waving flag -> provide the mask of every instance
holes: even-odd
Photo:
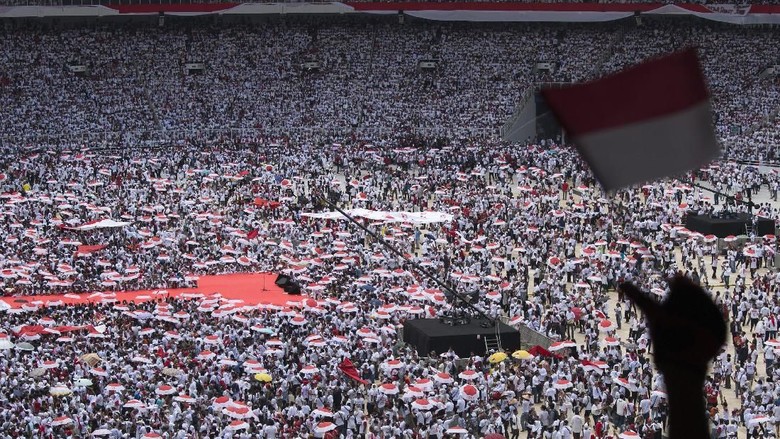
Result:
[[[554,89],[546,89],[541,92],[551,109],[574,142],[604,188],[610,190],[678,174],[701,167],[718,156],[719,151],[714,132],[708,90],[694,49],[689,49],[634,66],[622,71],[591,82]]]
[[[338,366],[341,371],[349,377],[354,380],[362,384],[368,384],[368,381],[362,378],[352,362],[348,359],[345,358]]]

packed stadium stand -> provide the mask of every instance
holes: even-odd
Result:
[[[428,4],[379,2],[252,5],[194,2],[0,0],[0,311],[0,439],[108,437],[112,439],[404,438],[659,438],[668,432],[668,389],[653,365],[646,323],[616,287],[629,280],[661,300],[670,293],[665,278],[680,273],[706,288],[731,322],[729,341],[706,375],[707,416],[715,438],[771,437],[780,427],[780,370],[775,363],[779,309],[778,241],[770,225],[780,217],[780,37],[769,1],[742,5],[675,5],[632,2],[569,3],[435,2]],[[712,97],[714,129],[725,153],[722,159],[685,175],[606,193],[562,132],[521,142],[506,141],[502,129],[541,88],[593,80],[652,57],[696,46]],[[444,335],[461,319],[488,335],[465,348],[457,344],[423,355],[404,341],[403,323],[422,318]],[[707,234],[685,228],[692,215],[737,224],[735,234]],[[492,320],[500,320],[526,349],[506,353]],[[357,219],[350,223],[332,207],[349,210]],[[280,273],[297,289],[283,291]]]

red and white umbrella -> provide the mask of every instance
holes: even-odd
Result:
[[[324,408],[318,408],[312,411],[311,414],[316,416],[323,417],[333,417],[333,412],[327,408],[323,407]]]
[[[399,393],[399,389],[396,384],[390,383],[384,383],[386,384],[382,384],[379,388],[379,391],[387,395],[395,395]]]
[[[117,392],[125,390],[125,388],[122,384],[118,383],[111,383],[107,385],[106,386],[104,390]]]
[[[420,398],[412,402],[411,406],[415,409],[422,410],[429,410],[433,408],[434,404],[430,401],[428,399]]]
[[[615,384],[616,384],[627,389],[631,390],[633,386],[629,383],[628,379],[623,377],[619,377],[615,380]]]
[[[428,391],[432,390],[433,386],[433,382],[429,379],[425,378],[421,378],[417,380],[412,384],[412,385],[419,388],[424,391]]]
[[[93,436],[99,437],[102,436],[109,436],[111,433],[111,431],[107,429],[97,429],[90,434]]]
[[[460,373],[459,373],[458,377],[462,379],[469,380],[473,380],[479,378],[480,374],[474,370],[468,369]]]
[[[191,404],[195,403],[197,400],[193,397],[187,394],[180,394],[173,398],[176,401]]]
[[[234,406],[228,406],[222,410],[222,413],[230,417],[237,419],[245,419],[253,417],[253,414],[249,408],[245,406],[238,407]]]
[[[476,401],[479,397],[479,393],[478,389],[474,386],[470,384],[466,384],[460,388],[459,396],[463,399],[469,401]]]
[[[454,382],[454,381],[451,375],[445,372],[439,372],[433,376],[434,381],[438,383],[445,384],[450,384]]]
[[[47,360],[43,362],[40,367],[44,369],[54,369],[58,367],[59,366],[59,362],[55,360]]]
[[[170,395],[176,393],[176,389],[169,385],[160,385],[155,391],[156,394],[165,396],[166,395]]]
[[[90,371],[90,373],[97,376],[106,377],[108,376],[108,374],[104,369],[100,368],[92,368]]]
[[[319,368],[313,365],[307,365],[303,367],[302,367],[300,371],[302,373],[306,375],[311,375],[315,374],[319,372]]]
[[[723,237],[724,241],[725,242],[729,243],[734,242],[737,240],[736,236],[732,235],[729,235],[724,238]]]
[[[124,404],[123,406],[124,408],[141,409],[146,407],[146,405],[142,402],[138,400],[134,399],[132,399]]]
[[[317,434],[324,434],[336,429],[337,427],[334,423],[328,422],[320,422],[315,426],[314,431]]]
[[[410,386],[406,387],[405,392],[406,396],[409,396],[417,398],[422,398],[424,395],[424,391],[418,387],[411,385],[413,386]]]
[[[567,348],[576,348],[576,343],[572,341],[566,340],[561,341],[552,343],[548,349],[549,351],[553,352]]]
[[[634,431],[630,430],[623,431],[625,432],[620,433],[619,438],[622,439],[638,439],[640,438],[639,434]]]
[[[573,386],[571,382],[567,380],[563,379],[560,379],[553,383],[553,387],[556,389],[560,390],[564,390],[572,387]]]
[[[61,426],[71,424],[74,422],[72,419],[66,416],[61,416],[56,418],[51,422],[51,426]]]
[[[769,422],[772,418],[763,415],[759,415],[754,417],[747,422],[748,426],[754,426],[761,423]]]
[[[141,436],[141,439],[161,439],[162,437],[159,433],[153,432],[148,432]]]
[[[610,332],[616,330],[616,324],[611,321],[607,319],[602,319],[598,325],[598,328],[600,332]]]
[[[249,428],[249,424],[247,422],[239,420],[236,420],[232,422],[226,427],[226,430],[232,431],[236,431]]]
[[[562,261],[557,257],[552,257],[548,258],[547,263],[549,267],[554,268],[559,267],[562,263]]]
[[[404,365],[405,364],[401,361],[396,359],[392,359],[387,361],[382,365],[389,371],[391,371],[395,369],[399,369],[403,367]]]
[[[232,401],[228,396],[222,396],[215,399],[212,404],[214,408],[222,408],[226,407],[230,405]]]
[[[771,346],[776,348],[780,348],[780,340],[774,339],[768,339],[764,344],[768,346]]]
[[[608,346],[619,346],[620,344],[620,340],[614,337],[605,337],[602,342],[603,345]]]
[[[445,432],[447,434],[468,434],[468,430],[462,427],[456,425],[448,428]]]
[[[207,350],[203,350],[205,351],[201,351],[198,355],[197,358],[203,360],[208,360],[213,358],[217,356],[214,352]]]

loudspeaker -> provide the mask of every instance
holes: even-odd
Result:
[[[301,293],[301,289],[300,285],[296,283],[291,281],[285,286],[283,288],[286,293],[293,295],[300,295]]]
[[[293,280],[288,276],[283,274],[279,274],[276,279],[275,282],[276,285],[283,288],[291,282]]]

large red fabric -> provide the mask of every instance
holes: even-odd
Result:
[[[82,245],[78,246],[77,251],[78,253],[83,254],[90,254],[92,253],[103,249],[106,248],[106,245],[101,244],[99,245]]]
[[[352,362],[348,359],[344,359],[339,365],[339,369],[350,378],[364,385],[368,384],[368,382],[362,378]]]

